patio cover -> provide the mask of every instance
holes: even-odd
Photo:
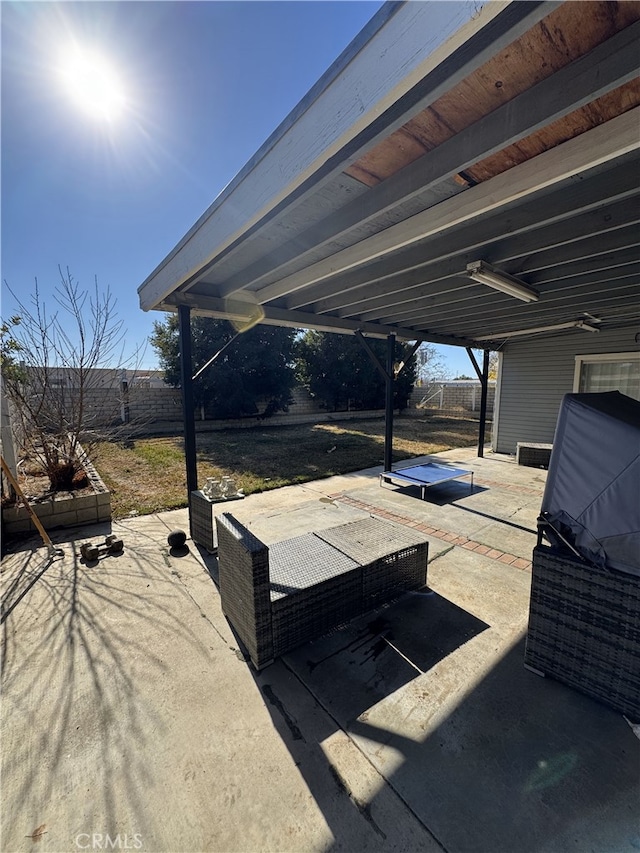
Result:
[[[265,323],[387,339],[387,376],[395,340],[449,344],[485,350],[482,367],[472,359],[486,396],[489,349],[498,349],[514,335],[597,333],[600,329],[634,325],[640,317],[639,209],[640,87],[638,65],[640,2],[490,2],[479,8],[473,0],[457,3],[387,2],[138,290],[142,309],[178,312],[180,318],[188,489],[195,482],[195,434],[190,416],[190,314],[245,321],[247,303],[257,305]],[[527,302],[471,278],[466,267],[482,261],[515,278],[533,299]],[[390,379],[387,383],[386,468],[391,458]],[[483,444],[484,420],[481,416],[479,454]]]
[[[580,554],[597,564],[640,576],[640,402],[615,391],[605,393],[566,394],[561,405],[542,507],[542,515],[553,527],[560,528]]]
[[[588,337],[584,332],[636,323],[640,314],[638,295],[638,167],[640,86],[638,80],[639,6],[638,2],[490,2],[478,11],[475,3],[387,3],[138,290],[143,310],[175,311],[182,305],[199,314],[233,319],[239,294],[263,307],[265,323],[349,333],[495,349],[515,334],[569,334]],[[516,277],[537,293],[539,299],[527,303],[471,279],[465,268],[480,260]]]

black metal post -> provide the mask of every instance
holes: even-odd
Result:
[[[190,319],[190,307],[185,305],[179,305],[178,310],[180,357],[181,385],[183,412],[183,420],[187,493],[188,502],[190,507],[191,492],[197,489],[197,467],[195,422],[192,375],[192,345]],[[192,527],[190,514],[190,529]]]
[[[393,427],[393,407],[394,385],[394,367],[395,345],[395,336],[391,334],[387,338],[386,378],[385,379],[385,433],[384,456],[384,471],[392,472]]]
[[[478,457],[483,457],[484,453],[484,448],[486,425],[486,416],[488,389],[489,357],[490,350],[483,350],[483,364],[481,370],[471,348],[467,347],[466,350],[481,384],[481,393],[480,416],[478,443]]]
[[[479,433],[478,442],[478,457],[483,457],[484,453],[485,434],[486,426],[486,419],[488,388],[489,358],[489,350],[483,350],[483,360],[481,380],[481,392],[480,415]]]

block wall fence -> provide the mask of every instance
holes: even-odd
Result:
[[[479,382],[459,381],[432,383],[414,388],[405,415],[420,416],[428,413],[455,416],[479,417],[481,390]],[[140,424],[143,430],[147,425],[152,430],[165,425],[181,423],[182,415],[181,390],[167,387],[159,388],[143,388],[131,387],[128,393],[129,416],[132,423]],[[293,400],[288,412],[282,412],[260,421],[262,426],[272,426],[301,423],[322,420],[327,421],[381,416],[383,409],[367,411],[348,409],[336,412],[328,411],[320,406],[305,389],[298,387],[292,391]],[[256,424],[256,416],[233,420],[219,420],[214,417],[214,413],[205,407],[204,411],[196,409],[196,428],[209,429],[236,427],[250,427]],[[495,381],[489,381],[487,411],[492,415],[495,399]]]
[[[109,425],[118,426],[130,424],[132,431],[138,434],[169,433],[182,426],[182,405],[180,389],[167,386],[155,387],[131,385],[124,391],[115,383],[112,387],[88,389],[85,394],[85,423],[88,429]],[[273,426],[311,422],[380,417],[384,409],[367,411],[348,409],[334,413],[323,409],[304,388],[293,389],[293,401],[288,410],[264,419],[254,416],[233,420],[217,420],[213,411],[206,407],[196,408],[196,429],[201,430],[213,430],[233,427],[248,428],[259,422],[261,426]],[[404,415],[421,416],[431,413],[454,416],[479,416],[480,398],[480,382],[458,381],[432,383],[415,387]],[[488,413],[492,414],[495,394],[495,382],[489,382]],[[70,397],[74,394],[66,390]]]

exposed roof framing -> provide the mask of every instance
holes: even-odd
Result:
[[[370,335],[486,347],[526,331],[563,326],[563,333],[584,334],[577,321],[596,316],[601,327],[634,324],[640,319],[639,174],[640,83],[638,73],[640,2],[587,2],[541,3],[491,3],[446,41],[433,43],[429,3],[387,4],[291,116],[139,290],[142,308],[174,311],[181,303],[202,314],[232,318],[238,293],[261,304],[267,323]],[[540,299],[527,305],[467,277],[466,265],[481,259],[534,287]],[[309,138],[309,128],[331,126],[323,140]],[[403,44],[412,57],[400,75]],[[421,31],[429,49],[418,55]],[[333,117],[338,103],[349,121]],[[378,76],[377,89],[371,92],[370,73]],[[360,98],[362,110],[354,113],[352,100]],[[285,178],[274,179],[280,161]]]

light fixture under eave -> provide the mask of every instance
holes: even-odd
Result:
[[[525,302],[533,302],[539,300],[539,294],[523,282],[516,278],[494,268],[489,264],[483,261],[474,261],[467,265],[466,272],[472,279]]]
[[[557,331],[571,329],[580,329],[591,332],[600,332],[599,328],[582,320],[578,320],[569,322],[507,332],[496,333],[475,338],[478,341],[496,341],[519,336],[529,335],[551,331]]]

